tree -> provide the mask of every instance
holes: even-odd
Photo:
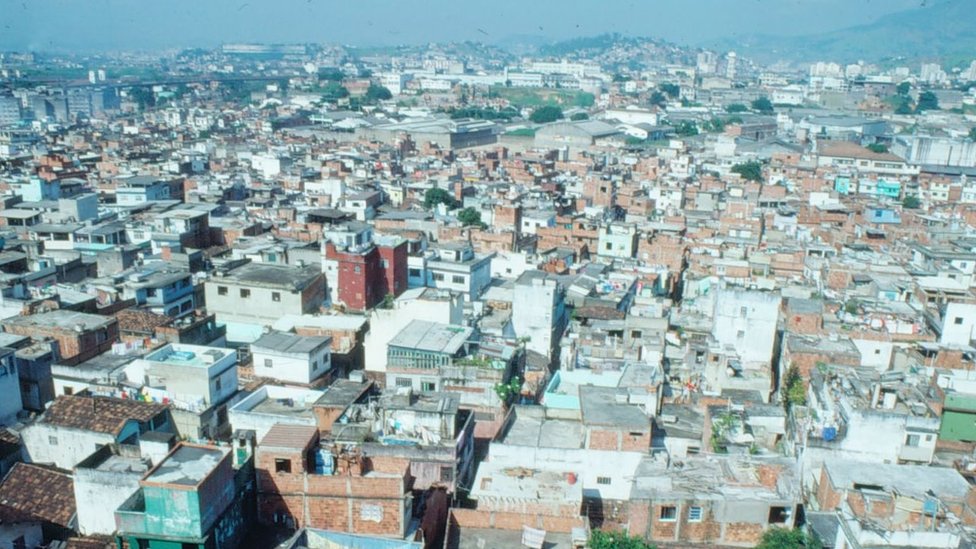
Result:
[[[736,113],[740,113],[748,111],[748,107],[746,105],[739,103],[734,103],[726,106],[725,108],[726,112],[732,114]]]
[[[349,96],[349,91],[338,82],[330,81],[322,88],[322,98],[327,101],[335,101]]]
[[[439,188],[431,188],[426,191],[424,197],[424,208],[430,210],[435,208],[440,204],[445,204],[450,209],[456,208],[456,202],[452,195],[447,190]]]
[[[910,98],[907,96],[899,95],[896,99],[897,103],[894,112],[895,114],[904,115],[912,114],[913,111]]]
[[[587,120],[590,118],[589,117],[588,113],[582,112],[578,112],[573,114],[570,118],[571,121],[578,121]]]
[[[366,102],[375,102],[383,100],[388,100],[392,99],[392,93],[388,88],[378,85],[370,84],[365,95]]]
[[[871,151],[877,153],[888,153],[888,148],[886,145],[878,143],[871,143],[866,148]]]
[[[972,140],[976,141],[976,127],[974,127],[970,129],[968,136],[970,140]]]
[[[532,122],[540,124],[553,122],[564,118],[563,112],[560,107],[548,105],[537,108],[529,117]]]
[[[938,97],[931,91],[924,91],[919,96],[918,102],[916,106],[916,112],[922,112],[928,110],[939,110]]]
[[[774,112],[774,108],[772,103],[767,97],[763,96],[758,98],[751,103],[752,109],[757,111],[763,114],[770,114]]]
[[[340,82],[345,78],[345,74],[340,70],[336,68],[323,68],[318,71],[318,79],[322,81],[329,81]]]
[[[908,209],[918,209],[921,205],[919,198],[915,196],[911,195],[905,197],[902,203],[903,208]]]
[[[699,131],[697,126],[695,123],[688,121],[681,121],[675,129],[676,134],[681,137],[689,137],[693,136],[698,135]]]
[[[896,93],[899,95],[907,96],[911,89],[911,84],[907,81],[899,83],[896,89]]]
[[[743,178],[750,181],[763,182],[762,165],[759,161],[749,161],[747,162],[734,165],[731,169],[732,172],[738,174]]]
[[[667,98],[662,92],[658,91],[654,91],[651,95],[649,101],[651,105],[661,106],[665,106],[667,103]]]
[[[822,545],[817,537],[807,534],[803,530],[774,527],[766,531],[763,535],[760,542],[755,549],[821,549]]]
[[[791,364],[787,371],[784,382],[783,400],[784,406],[788,413],[793,406],[802,406],[806,404],[806,391],[801,373],[795,364]]]
[[[624,532],[620,531],[609,531],[593,530],[587,545],[591,549],[656,549],[656,546],[647,542],[641,538],[636,536],[630,536]]]
[[[466,207],[458,213],[457,218],[462,224],[464,226],[478,226],[484,228],[485,224],[482,222],[481,213],[473,207]]]
[[[676,84],[670,83],[662,83],[659,87],[659,89],[673,99],[680,97],[680,86]]]
[[[155,99],[155,95],[151,88],[145,87],[135,87],[130,92],[131,97],[135,100],[141,110],[154,107],[156,102]]]

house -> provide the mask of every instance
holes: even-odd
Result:
[[[71,365],[79,363],[110,350],[119,337],[117,320],[113,317],[108,317],[61,309],[52,311],[9,318],[0,321],[4,332],[30,337],[37,341],[48,337],[57,343],[58,359],[60,363]]]
[[[413,512],[412,480],[409,460],[383,456],[367,456],[356,450],[345,452],[321,444],[318,430],[314,426],[276,425],[262,438],[255,451],[258,500],[258,520],[266,525],[282,524],[292,527],[309,527],[356,534],[370,534],[402,539],[406,536]]]
[[[338,247],[330,241],[324,244],[323,268],[329,279],[332,300],[343,304],[351,310],[362,311],[376,307],[389,295],[395,298],[407,290],[407,240],[395,238],[377,239],[377,243]]]
[[[326,336],[304,336],[283,332],[269,332],[250,344],[255,375],[280,381],[304,384],[327,382],[334,375],[331,360],[331,338]]]
[[[4,395],[0,400],[0,423],[9,424],[15,423],[18,415],[24,410],[21,392],[21,386],[16,359],[15,350],[5,347],[0,347],[0,394]]]
[[[444,243],[428,257],[411,258],[410,265],[412,270],[418,270],[417,276],[424,281],[424,285],[434,288],[464,293],[472,300],[477,298],[491,282],[491,260],[494,254],[476,254],[470,244]]]
[[[115,192],[117,204],[125,206],[135,206],[149,202],[167,200],[181,200],[183,195],[182,190],[182,181],[161,179],[153,176],[134,176],[118,180]]]
[[[195,439],[216,438],[228,428],[226,408],[229,399],[238,392],[238,372],[237,353],[231,349],[193,345],[169,343],[128,364],[125,369],[127,381],[142,388],[135,392],[153,400],[172,404],[171,411],[177,431],[183,436]]]
[[[114,511],[139,489],[139,482],[151,466],[150,460],[139,455],[129,455],[123,452],[120,446],[108,445],[101,447],[89,457],[77,464],[72,471],[74,494],[74,500],[77,506],[77,531],[83,535],[113,535],[116,530]]]
[[[116,398],[93,396],[60,396],[50,404],[46,411],[22,431],[21,435],[27,460],[33,463],[50,463],[62,468],[69,469],[86,459],[101,447],[115,444],[139,448],[143,436],[150,432],[174,433],[175,429],[168,405]]]
[[[76,529],[77,519],[72,476],[66,471],[34,464],[17,463],[0,483],[0,514],[4,519],[0,526],[0,542],[7,538],[13,548],[19,544],[23,547],[41,546],[54,540],[67,540]],[[35,545],[29,545],[27,539],[34,539]]]
[[[129,547],[144,547],[148,549],[160,549],[177,546],[187,549],[229,549],[239,547],[247,533],[253,514],[249,509],[253,502],[252,474],[245,468],[235,469],[232,463],[232,455],[228,448],[187,444],[183,442],[144,475],[140,481],[140,488],[114,511],[117,528],[116,540],[119,544],[127,543]]]
[[[326,299],[326,288],[325,279],[319,266],[297,267],[267,264],[247,263],[235,268],[220,270],[205,285],[207,311],[216,314],[217,321],[226,324],[228,341],[246,343],[257,340],[265,328],[286,314],[298,315],[319,312]]]
[[[283,387],[272,385],[264,385],[237,403],[228,410],[228,416],[233,432],[250,431],[255,432],[255,440],[262,440],[270,429],[276,425],[318,425],[316,410],[317,403],[326,392],[321,390],[292,387]]]

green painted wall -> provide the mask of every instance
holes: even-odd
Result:
[[[153,486],[143,486],[146,508],[146,534],[151,535],[196,538],[204,536],[201,524],[201,518],[199,496],[195,490],[177,490]]]

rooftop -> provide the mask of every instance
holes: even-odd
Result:
[[[40,422],[66,428],[118,435],[128,421],[147,422],[167,409],[167,405],[110,397],[60,396],[51,404],[41,417]]]
[[[159,484],[167,484],[185,486],[197,486],[217,468],[224,456],[228,455],[228,450],[222,448],[182,444],[174,450],[158,465],[150,471],[143,480],[144,483]]]
[[[271,352],[287,354],[307,355],[329,345],[332,338],[325,336],[303,336],[282,332],[270,332],[263,335],[250,345],[252,352]]]
[[[310,285],[322,275],[321,266],[296,267],[263,263],[248,263],[214,277],[209,282],[218,283],[224,281],[237,284],[288,290],[301,291]]]
[[[413,320],[390,341],[389,346],[399,347],[421,351],[453,355],[458,352],[471,337],[473,333],[473,329],[465,327],[438,323],[421,320]]]
[[[25,316],[18,316],[2,320],[2,325],[27,326],[36,326],[53,327],[65,330],[79,329],[84,330],[93,330],[107,326],[116,320],[112,317],[108,317],[61,309],[52,311]]]
[[[34,519],[64,527],[69,528],[76,513],[76,507],[73,488],[73,481],[71,475],[64,471],[34,464],[16,463],[0,485],[0,509],[11,509]]]

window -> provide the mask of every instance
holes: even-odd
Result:
[[[739,316],[742,318],[746,318],[748,310],[747,307],[740,307]]]
[[[769,508],[769,524],[783,524],[789,521],[791,516],[793,516],[793,509],[789,507],[781,507],[778,506]]]
[[[73,395],[73,387],[64,387],[63,391],[64,395],[69,396]]]
[[[218,295],[220,296],[224,296],[228,295],[228,288],[225,286],[218,286],[217,291]]]
[[[215,389],[218,391],[220,391],[222,387],[221,379],[219,378],[218,377],[215,381]]]
[[[613,482],[612,481],[611,477],[598,476],[596,480],[597,484],[604,485],[609,485]]]
[[[954,320],[954,324],[957,325],[962,325],[963,323],[963,318],[961,317],[955,317]]]
[[[440,469],[440,482],[452,482],[453,478],[453,468],[448,466],[442,466]]]
[[[919,447],[921,439],[920,435],[910,434],[906,438],[905,445],[909,447]]]
[[[612,250],[612,243],[609,243],[609,242],[605,244],[605,249],[608,251]]]
[[[667,522],[671,521],[675,521],[677,517],[677,508],[674,506],[661,506],[658,520]]]
[[[739,330],[737,333],[737,339],[744,339],[745,335],[745,334],[744,330]]]
[[[291,473],[291,460],[287,459],[275,458],[275,473]]]
[[[416,278],[421,276],[421,272],[420,269],[408,269],[408,273],[410,277]]]
[[[389,268],[389,264],[388,260],[384,259],[382,259],[381,262],[382,267],[385,269]]]
[[[361,266],[357,265],[354,267],[354,271],[356,274],[360,274],[362,271]]]
[[[312,362],[312,370],[315,371],[319,368],[319,363],[317,359]]]
[[[436,273],[436,272],[432,274],[432,276],[433,280],[438,281],[444,281],[445,278],[443,273]]]
[[[241,298],[249,298],[250,296],[250,290],[248,289],[243,288],[239,290],[239,294]]]
[[[642,337],[642,331],[640,330],[632,330],[631,333],[631,338],[634,339],[638,339]]]
[[[425,382],[421,382],[421,390],[427,392],[431,392],[436,391],[436,384],[437,383],[433,382],[423,381]]]
[[[281,296],[280,292],[272,292],[271,296],[273,302],[280,302],[281,300]]]
[[[476,421],[480,421],[491,422],[495,421],[496,417],[494,413],[490,412],[484,412],[474,411],[474,417]]]
[[[465,277],[460,275],[453,275],[452,280],[453,284],[464,284],[465,282]]]
[[[58,438],[55,436],[49,436],[49,444],[53,446],[57,446],[58,444]]]
[[[701,522],[703,514],[701,506],[690,506],[688,514],[688,522]]]
[[[396,379],[395,383],[396,387],[412,387],[412,380],[408,378],[396,378]]]
[[[264,360],[264,367],[269,368],[273,367],[273,360],[268,358],[267,358],[265,359]]]
[[[24,536],[20,536],[13,540],[12,545],[13,549],[26,549],[26,541]]]

